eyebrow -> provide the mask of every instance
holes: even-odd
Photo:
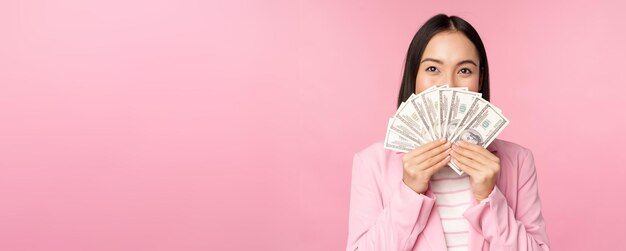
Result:
[[[422,63],[428,61],[437,62],[435,63],[443,64],[443,61],[437,59],[429,58],[425,58],[419,63]],[[462,61],[461,61],[456,65],[461,65],[467,63],[473,64],[473,65],[477,66],[477,62],[476,64],[473,60],[467,59]]]

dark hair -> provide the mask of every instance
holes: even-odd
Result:
[[[485,48],[479,35],[475,29],[468,22],[461,18],[456,16],[448,16],[444,14],[439,14],[429,19],[417,32],[414,36],[408,49],[406,57],[403,76],[399,93],[397,106],[399,107],[401,103],[405,101],[415,92],[417,71],[419,68],[419,63],[423,53],[428,43],[435,34],[444,31],[457,31],[463,33],[475,46],[479,55],[480,75],[479,91],[484,99],[489,101],[489,74],[487,58]]]

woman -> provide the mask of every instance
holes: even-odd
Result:
[[[542,215],[533,156],[530,150],[514,143],[496,139],[486,148],[466,142],[451,144],[444,139],[439,139],[421,146],[405,154],[384,149],[381,141],[355,154],[353,164],[347,251],[364,251],[371,250],[388,251],[397,250],[549,250],[549,241]],[[418,30],[409,47],[397,106],[412,94],[421,92],[429,87],[447,84],[451,87],[467,87],[470,91],[481,92],[484,99],[489,100],[489,71],[484,46],[478,34],[470,24],[459,17],[440,14],[431,18]],[[447,165],[451,160],[464,171],[463,175],[456,175]]]

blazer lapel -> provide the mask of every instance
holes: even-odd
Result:
[[[498,146],[497,146],[498,144],[499,139],[498,141],[498,139],[494,139],[490,144],[491,145],[488,145],[486,149],[495,154],[497,152]]]
[[[431,211],[429,217],[428,222],[423,231],[424,236],[429,243],[433,250],[447,250],[446,244],[440,217],[437,210],[435,205]],[[436,198],[430,188],[429,188],[426,193],[427,196],[431,198]]]
[[[440,217],[437,211],[436,206],[434,206],[431,211],[426,225],[424,229],[421,234],[423,235],[432,248],[432,250],[448,250],[445,242],[445,237],[443,234],[443,229]],[[393,161],[395,161],[402,171],[402,153],[397,152],[393,155]],[[435,195],[429,187],[425,194],[431,198],[436,199]],[[402,172],[399,172],[399,178],[401,183],[402,176]]]
[[[481,232],[477,231],[475,228],[470,225],[469,230],[469,243],[468,250],[473,251],[479,251],[483,250],[484,238],[484,237]],[[474,206],[478,204],[472,192],[471,194],[471,198],[472,202],[471,206]]]
[[[484,237],[481,232],[478,231],[474,228],[470,226],[469,233],[469,246],[468,250],[475,251],[479,251],[483,250],[483,246],[485,241]],[[494,140],[487,148],[490,152],[497,155],[497,140]],[[472,201],[472,206],[476,205],[478,203],[475,198],[473,193],[471,193]]]

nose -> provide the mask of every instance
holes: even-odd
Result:
[[[455,83],[454,74],[442,74],[441,78],[439,80],[439,84],[436,86],[449,85],[449,87],[455,87]]]
[[[449,77],[441,77],[437,82],[436,86],[439,87],[446,85],[448,85],[448,87],[455,87],[454,83],[454,79]]]

